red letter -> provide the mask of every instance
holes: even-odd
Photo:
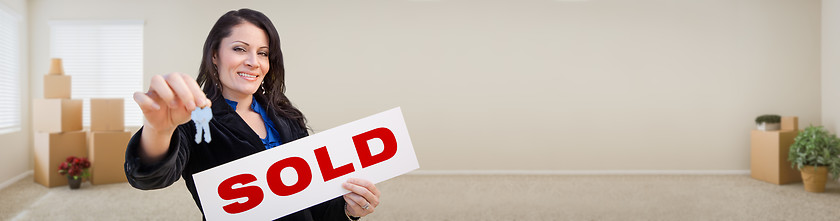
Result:
[[[312,176],[310,168],[305,160],[299,157],[291,157],[279,161],[271,165],[267,171],[267,182],[270,189],[273,193],[279,196],[288,196],[299,192],[305,189],[311,183]],[[282,181],[280,174],[282,170],[287,167],[292,167],[298,175],[297,182],[291,186],[286,186]]]
[[[354,168],[351,162],[337,168],[333,168],[333,166],[327,150],[325,145],[324,147],[320,148],[314,150],[315,155],[324,180],[325,182],[338,177],[345,175],[354,171]]]
[[[262,190],[257,186],[248,186],[235,189],[231,188],[235,184],[247,184],[257,180],[255,176],[251,174],[240,174],[224,180],[218,187],[218,193],[221,198],[225,200],[231,200],[246,197],[249,199],[244,203],[235,202],[222,207],[224,211],[231,214],[240,213],[252,209],[260,204],[264,197]]]
[[[397,144],[395,136],[388,128],[377,128],[367,132],[357,135],[352,138],[354,142],[361,164],[363,168],[376,164],[389,159],[395,155],[397,150]],[[383,142],[384,146],[383,152],[376,155],[372,155],[369,148],[368,141],[375,138],[378,138]]]

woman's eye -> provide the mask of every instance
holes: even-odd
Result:
[[[236,47],[232,50],[239,52],[244,52],[245,50],[245,49],[240,47]]]
[[[259,52],[258,54],[262,56],[268,57],[268,53],[266,52]]]

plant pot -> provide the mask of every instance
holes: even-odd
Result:
[[[757,126],[757,130],[766,131],[776,131],[780,129],[780,123],[771,123],[763,122],[756,125]]]
[[[809,192],[819,193],[824,192],[827,179],[827,175],[828,171],[826,166],[819,166],[815,168],[814,166],[805,166],[801,170],[800,169],[803,181],[805,190]]]
[[[68,184],[71,190],[72,189],[79,189],[81,184],[82,179],[73,179],[73,177],[72,176],[68,176]]]

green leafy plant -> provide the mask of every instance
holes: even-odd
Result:
[[[791,167],[801,170],[805,166],[826,166],[832,178],[836,179],[840,173],[840,139],[826,130],[821,126],[809,126],[799,133],[790,147],[788,159],[791,163]]]
[[[755,120],[755,121],[757,124],[761,124],[762,122],[767,123],[780,123],[781,119],[781,116],[777,115],[767,114],[769,115],[764,115],[758,116]]]

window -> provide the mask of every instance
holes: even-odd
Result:
[[[19,40],[20,34],[20,17],[10,10],[0,4],[0,80],[0,110],[0,133],[14,132],[20,130],[21,119],[20,80],[20,44]]]
[[[84,100],[83,117],[83,125],[90,126],[90,98],[124,98],[125,122],[126,126],[142,126],[142,112],[133,100],[133,92],[142,90],[143,78],[143,21],[51,21],[50,25],[51,29],[51,56],[55,58],[61,58],[65,73],[72,76],[72,98]]]

